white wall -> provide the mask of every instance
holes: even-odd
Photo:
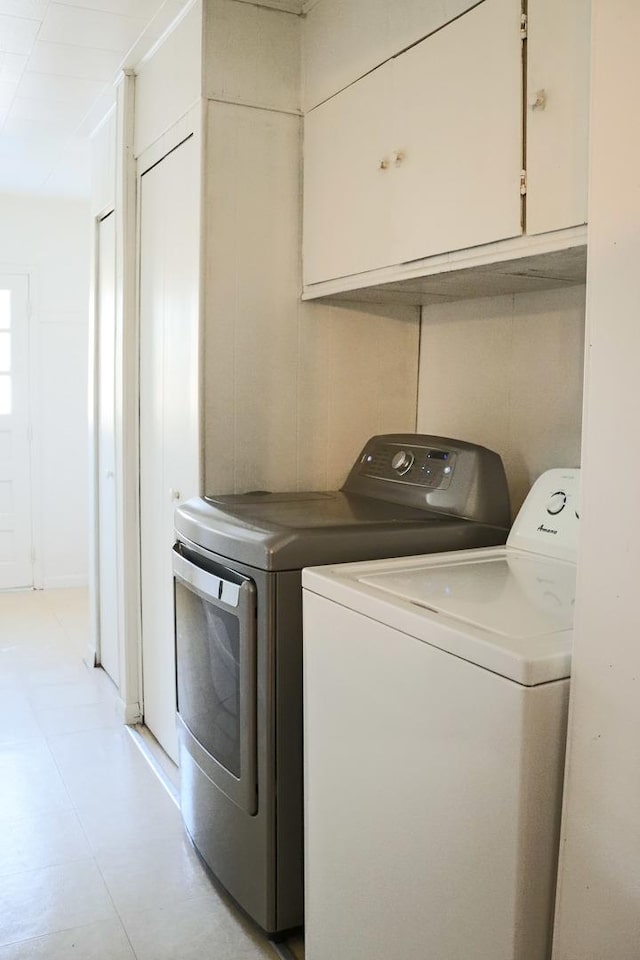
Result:
[[[206,490],[222,493],[257,489],[325,489],[340,486],[366,439],[374,433],[415,430],[419,320],[416,307],[360,308],[301,303],[301,208],[300,19],[294,15],[232,0],[215,0],[207,5],[205,92],[208,98],[205,185],[204,433]]]
[[[90,249],[89,204],[80,200],[1,196],[0,201],[0,265],[30,274],[32,295],[31,349],[34,467],[33,490],[37,585],[48,587],[86,584],[87,578],[87,500],[88,478],[87,449],[87,345]]]
[[[640,73],[636,44],[640,31],[640,5],[632,0],[594,0],[589,241],[587,320],[588,343],[583,466],[582,523],[578,573],[567,775],[554,960],[636,960],[640,955],[640,551],[640,501],[637,488],[640,469],[637,418],[640,407],[640,176],[637,169],[640,150]]]
[[[136,67],[134,150],[137,157],[172,127],[200,98],[202,77],[201,48],[202,14],[202,4],[200,0],[191,5],[171,29],[163,43]]]
[[[585,286],[573,286],[565,289],[472,300],[423,308],[417,430],[481,443],[502,455],[510,487],[512,510],[514,516],[536,477],[550,467],[579,465],[583,368]]]

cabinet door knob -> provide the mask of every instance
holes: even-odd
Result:
[[[547,98],[546,91],[543,89],[536,91],[536,95],[529,98],[529,105],[533,111],[538,109],[544,110],[546,106],[547,102]]]
[[[174,501],[176,501],[180,500],[181,495],[179,490],[178,490],[174,488],[170,488],[169,495],[170,493],[170,499]]]
[[[400,166],[405,159],[405,155],[404,151],[398,150],[393,155],[393,161],[396,166]]]
[[[379,169],[382,170],[387,170],[389,166],[389,161],[385,158],[384,158],[380,161],[379,165]]]

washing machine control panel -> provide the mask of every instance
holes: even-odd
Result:
[[[547,556],[575,561],[576,557],[580,514],[580,472],[578,468],[555,469],[544,472],[535,482],[522,506],[514,523],[508,541],[508,545]]]

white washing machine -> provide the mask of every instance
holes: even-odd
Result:
[[[571,654],[578,516],[579,470],[550,470],[536,481],[513,526],[506,546],[310,569],[303,571],[304,605],[306,960],[544,960],[549,957],[557,863]]]

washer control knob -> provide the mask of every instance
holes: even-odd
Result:
[[[567,501],[567,497],[565,491],[555,491],[552,495],[546,505],[547,512],[551,515],[558,515],[564,508]]]
[[[414,462],[414,454],[404,450],[400,450],[393,456],[391,463],[392,468],[401,476],[407,473],[411,468]]]

